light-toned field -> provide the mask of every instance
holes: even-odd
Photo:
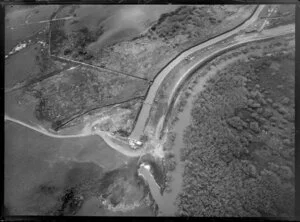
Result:
[[[47,5],[41,6],[43,5],[32,7],[34,6],[28,6],[24,5],[20,6],[11,6],[7,5],[5,8],[6,13],[5,14],[5,54],[6,54],[21,41],[25,41],[35,36],[40,35],[48,30],[48,23],[36,23],[38,22],[50,19],[51,15],[58,9],[58,5]]]
[[[88,184],[104,175],[103,173],[119,167],[126,162],[128,158],[112,149],[108,147],[104,141],[98,136],[92,136],[75,139],[61,139],[51,138],[9,121],[5,123],[5,205],[8,209],[10,214],[17,214],[21,215],[34,214],[43,214],[48,213],[52,210],[58,209],[61,204],[58,198],[63,195],[65,188],[72,187],[85,182],[85,186],[95,186],[95,184]],[[53,192],[46,193],[40,190],[41,186],[52,187]],[[81,188],[82,192],[80,195],[86,196],[89,191],[92,193],[93,189],[90,190]],[[77,174],[82,172],[82,177]],[[72,180],[67,178],[73,178]]]

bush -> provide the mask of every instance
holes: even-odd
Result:
[[[176,167],[176,163],[177,164],[175,159],[171,158],[173,159],[168,159],[166,162],[166,167],[168,171],[174,171]]]
[[[259,133],[260,131],[260,130],[259,126],[257,122],[251,122],[249,126],[250,126],[250,129],[256,133]]]
[[[147,135],[143,135],[140,137],[140,141],[144,143],[148,141],[148,136]]]
[[[175,156],[174,152],[170,151],[165,153],[165,157],[166,159],[170,159],[174,157],[175,157]]]
[[[181,151],[181,159],[186,164],[183,176],[183,189],[179,196],[179,213],[191,216],[262,216],[277,217],[283,213],[292,216],[294,194],[292,190],[287,191],[278,180],[277,173],[282,178],[292,181],[294,177],[290,167],[277,168],[274,172],[266,171],[267,163],[271,161],[278,162],[285,162],[292,157],[292,153],[284,149],[277,149],[283,146],[278,138],[284,130],[288,135],[291,128],[284,127],[280,131],[277,122],[282,122],[277,115],[273,116],[272,107],[261,107],[263,97],[258,90],[248,92],[236,76],[243,75],[247,70],[247,65],[241,63],[232,65],[224,72],[217,73],[213,81],[208,81],[206,89],[197,95],[191,112],[192,124],[185,130],[184,139],[185,147]],[[260,58],[255,61],[253,69],[259,64]],[[290,145],[290,141],[284,141],[285,148]],[[268,132],[261,133],[260,125]],[[273,88],[269,95],[275,98]],[[253,71],[249,70],[249,76],[253,76]],[[269,98],[269,104],[274,103]],[[271,121],[274,127],[269,127]],[[249,120],[249,124],[243,120]]]
[[[239,118],[241,117],[235,116],[227,120],[227,123],[232,127],[240,131],[243,130],[243,127],[244,129],[247,125],[244,121]]]

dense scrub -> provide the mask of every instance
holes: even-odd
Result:
[[[275,217],[293,217],[294,213],[294,81],[294,52],[287,55],[282,53],[269,57],[257,58],[247,62],[241,60],[217,73],[209,82],[204,90],[195,98],[194,105],[191,113],[193,122],[186,130],[184,137],[185,141],[185,147],[182,151],[182,159],[185,163],[183,189],[179,199],[179,214],[193,216],[252,216]]]
[[[41,184],[36,191],[41,195],[55,196],[56,194],[57,204],[52,209],[44,213],[48,215],[74,215],[79,211],[84,201],[96,195],[99,199],[99,208],[105,209],[109,206],[114,208],[120,204],[129,205],[137,201],[142,205],[149,194],[149,191],[143,179],[136,174],[137,169],[134,162],[131,162],[128,166],[124,166],[123,168],[114,170],[104,173],[101,169],[97,169],[91,164],[84,163],[78,164],[69,171],[66,176],[66,182],[67,186],[65,186],[63,191],[58,196],[57,192],[58,188],[54,186]]]
[[[143,77],[149,79],[153,79],[160,69],[175,57],[179,52],[218,34],[236,26],[249,16],[254,7],[244,8],[244,13],[238,10],[239,7],[231,7],[205,6],[182,6],[173,12],[167,13],[161,16],[157,23],[150,28],[147,32],[138,38],[131,41],[119,43],[107,49],[101,51],[97,56],[98,60],[103,64],[108,67],[117,68],[124,72]],[[238,16],[234,19],[230,16],[233,14]]]
[[[169,171],[174,171],[176,167],[176,161],[174,151],[172,150],[172,146],[173,148],[175,142],[176,136],[175,132],[168,132],[167,139],[163,146],[163,149],[165,152],[164,162],[166,170]]]
[[[152,79],[158,71],[181,51],[206,39],[221,33],[238,25],[248,17],[254,9],[254,6],[181,6],[176,10],[169,13],[162,14],[157,22],[156,22],[147,30],[128,41],[121,41],[123,35],[129,35],[121,32],[119,38],[117,35],[106,43],[96,44],[98,38],[105,38],[109,33],[100,25],[92,28],[90,24],[84,24],[84,20],[75,20],[71,22],[75,24],[70,30],[66,22],[52,22],[51,27],[51,48],[53,54],[86,62],[105,67],[148,79]],[[133,30],[127,30],[128,33],[135,31]]]
[[[235,13],[239,6],[235,6],[231,7],[229,6],[225,7],[214,5],[216,6],[181,6],[176,10],[172,12],[168,13],[162,15],[156,24],[152,26],[147,35],[151,39],[155,39],[160,38],[166,41],[170,39],[175,39],[178,41],[178,36],[180,35],[184,38],[187,34],[187,38],[198,37],[202,36],[204,31],[199,28],[206,29],[211,26],[216,26],[221,23],[223,18],[231,15]],[[180,44],[175,43],[176,47]]]
[[[145,81],[124,76],[108,73],[99,73],[92,70],[81,68],[66,71],[57,76],[50,78],[40,83],[31,86],[27,91],[29,92],[39,99],[39,103],[36,107],[36,116],[39,120],[44,121],[51,122],[55,128],[75,115],[83,113],[94,108],[101,107],[112,104],[123,102],[136,97],[143,96],[147,89],[148,85]]]
[[[73,30],[69,33],[65,32],[64,28],[65,28],[65,21],[54,21],[50,23],[51,39],[50,43],[51,45],[51,54],[60,54],[60,53],[64,56],[70,57],[72,59],[79,61],[88,61],[92,59],[93,55],[87,51],[86,47],[91,43],[96,41],[103,32],[101,28],[94,33],[85,26],[81,27],[77,30]]]

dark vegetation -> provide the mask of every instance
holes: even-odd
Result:
[[[176,167],[176,163],[177,164],[173,153],[168,153],[166,156],[166,165],[165,163],[166,167],[166,170],[170,171],[174,171]]]
[[[83,24],[79,21],[73,21],[71,25],[66,22],[52,22],[51,27],[51,44],[52,54],[101,66],[144,78],[152,79],[162,66],[168,63],[180,51],[192,46],[233,27],[242,22],[244,18],[242,16],[246,13],[236,12],[241,6],[181,6],[175,11],[161,15],[160,19],[144,34],[134,37],[129,41],[120,42],[113,39],[110,42],[115,44],[102,46],[94,49],[91,43],[95,43],[104,32],[103,28],[99,26],[93,29],[89,27],[89,24]],[[237,19],[227,19],[234,13],[238,14]],[[250,10],[245,10],[249,14],[254,7],[244,6]]]
[[[239,20],[234,21],[228,20],[224,25],[224,19],[225,19],[237,12],[237,11],[240,6],[226,6],[224,7],[219,5],[209,6],[193,6],[182,6],[172,12],[163,14],[161,16],[157,23],[153,25],[146,35],[146,37],[152,40],[160,39],[170,44],[169,40],[175,39],[180,35],[188,37],[184,40],[177,40],[173,42],[175,43],[170,45],[175,48],[178,47],[182,49],[193,44],[196,44],[213,35],[220,33],[221,29],[224,33],[224,26],[233,26],[238,24],[232,24],[235,22],[239,22]]]
[[[172,151],[172,148],[174,145],[176,137],[176,134],[173,132],[169,132],[168,131],[167,140],[164,144],[163,149],[165,152],[164,165],[166,169],[166,171],[174,171],[176,167],[176,161],[174,151]],[[165,182],[168,183],[168,181]]]
[[[189,26],[194,26],[194,28],[205,28],[210,25],[214,25],[218,24],[222,22],[222,20],[216,18],[215,11],[209,12],[205,7],[189,6],[182,6],[172,12],[163,14],[161,16],[157,23],[153,26],[151,28],[148,34],[148,37],[155,40],[158,37],[166,41],[170,39],[175,37],[180,34],[186,34],[191,35],[188,37],[195,37],[200,35],[200,29],[196,29],[194,34],[189,28]]]
[[[193,123],[187,128],[184,137],[186,146],[182,151],[181,159],[185,162],[185,171],[183,177],[183,189],[180,195],[179,215],[192,216],[242,216],[283,217],[294,218],[294,184],[294,77],[295,73],[294,66],[294,52],[287,55],[279,53],[270,57],[257,58],[249,62],[238,61],[221,71],[209,81],[205,90],[196,97],[191,114]]]
[[[44,47],[40,46],[37,45],[35,48],[38,52],[35,56],[35,60],[37,65],[39,68],[39,73],[38,73],[33,77],[39,77],[45,75],[47,72],[48,74],[50,70],[52,71],[54,66],[55,67],[57,66],[55,62],[51,59],[48,53],[48,47]]]
[[[74,30],[70,33],[66,33],[65,28],[65,21],[52,21],[50,26],[51,36],[51,42],[50,40],[51,48],[51,54],[58,55],[63,54],[61,55],[69,57],[72,59],[79,61],[88,61],[94,58],[92,54],[86,50],[86,46],[93,42],[97,40],[99,36],[103,33],[102,29],[98,29],[98,30],[94,32],[90,30],[85,26],[81,27],[77,30]]]
[[[138,176],[137,171],[136,161],[132,161],[130,164],[118,169],[107,172],[103,172],[101,168],[93,166],[93,164],[85,163],[81,163],[70,170],[66,176],[66,185],[63,190],[57,196],[58,188],[54,186],[44,184],[40,186],[38,191],[44,195],[52,196],[56,194],[57,204],[49,211],[46,214],[61,216],[64,215],[75,215],[82,205],[84,201],[93,196],[97,196],[111,204],[114,207],[121,203],[124,203],[131,200],[135,201],[144,199],[150,192],[142,178]],[[99,207],[104,207],[99,203]]]
[[[138,176],[137,169],[136,161],[132,161],[129,165],[127,165],[122,168],[108,172],[103,177],[100,184],[97,185],[98,189],[98,193],[101,197],[105,199],[114,206],[118,205],[120,203],[131,202],[144,199],[149,193],[150,191],[146,186],[145,182],[142,178]]]
[[[164,144],[163,149],[165,151],[170,151],[172,148],[174,144],[175,138],[176,140],[176,136],[175,132],[168,132],[167,136],[167,140]]]
[[[47,210],[44,214],[49,215],[74,215],[80,208],[85,199],[97,194],[97,185],[101,181],[104,174],[103,169],[99,167],[92,163],[73,163],[74,166],[67,172],[65,179],[65,184],[62,188],[62,186],[53,185],[51,182],[47,183],[40,184],[35,191],[34,195],[38,195],[40,200],[47,198],[53,199],[57,202],[52,208]],[[38,200],[35,204],[39,203]]]
[[[127,131],[122,129],[120,129],[115,132],[122,137],[127,137],[131,134]]]

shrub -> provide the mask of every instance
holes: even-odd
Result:
[[[165,153],[165,158],[170,159],[174,157],[175,157],[175,156],[174,152],[170,151]]]
[[[257,122],[250,122],[250,129],[256,133],[259,133],[260,131],[259,126]]]
[[[168,171],[174,171],[176,167],[176,163],[177,164],[175,159],[171,158],[173,159],[168,159],[166,163],[166,167]]]
[[[240,131],[248,125],[242,120],[241,119],[239,116],[235,116],[227,120],[227,123],[232,127]]]
[[[284,97],[281,102],[282,102],[283,105],[288,105],[290,101],[287,97]]]

